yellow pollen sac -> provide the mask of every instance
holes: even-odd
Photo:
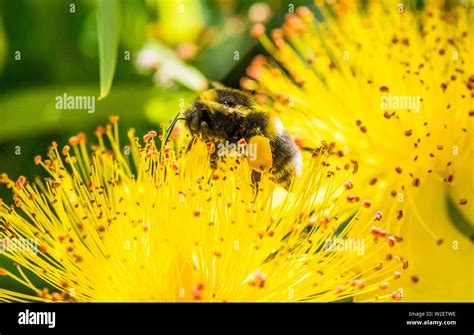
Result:
[[[253,136],[249,141],[249,147],[254,153],[248,155],[248,162],[251,169],[260,172],[266,172],[273,166],[273,161],[270,143],[269,139],[263,136]]]

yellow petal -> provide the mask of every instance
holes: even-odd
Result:
[[[447,187],[444,183],[433,180],[424,184],[414,201],[417,210],[427,225],[443,239],[443,243],[439,246],[435,241],[418,222],[412,211],[407,214],[408,216],[402,232],[406,238],[403,243],[407,258],[411,260],[408,275],[402,278],[400,284],[404,289],[404,301],[474,301],[474,288],[472,280],[474,273],[473,269],[474,251],[474,246],[467,236],[461,233],[452,223],[448,215],[447,202]],[[414,283],[413,279],[418,279],[418,283]]]

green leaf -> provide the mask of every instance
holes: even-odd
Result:
[[[2,73],[6,62],[7,50],[7,39],[6,32],[5,32],[3,19],[2,12],[0,12],[0,74]]]
[[[119,0],[97,0],[97,24],[100,66],[100,93],[99,100],[104,99],[108,94],[111,88],[116,67],[119,41],[120,26],[119,5]]]

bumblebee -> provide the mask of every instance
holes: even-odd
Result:
[[[272,156],[262,164],[262,158],[258,160],[259,164],[250,164],[252,171],[252,182],[257,185],[263,172],[270,172],[274,180],[288,190],[291,185],[294,176],[300,176],[302,171],[302,157],[300,152],[292,139],[284,128],[281,121],[269,111],[258,105],[251,95],[235,89],[225,88],[218,88],[205,91],[199,95],[186,111],[177,114],[168,128],[166,142],[176,122],[181,119],[185,121],[188,129],[194,137],[190,147],[196,137],[204,141],[217,144],[226,142],[237,143],[244,141],[248,143],[255,143],[257,148],[257,156]],[[210,154],[211,168],[216,169],[219,156],[216,151]]]

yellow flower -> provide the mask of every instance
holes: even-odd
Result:
[[[47,160],[37,156],[34,160],[51,175],[43,181],[29,183],[21,176],[16,182],[2,174],[2,181],[14,192],[14,205],[1,204],[0,218],[3,228],[0,233],[3,238],[36,240],[39,252],[12,252],[6,249],[0,253],[17,264],[14,270],[0,269],[0,273],[25,286],[29,294],[0,287],[0,300],[9,301],[332,301],[363,295],[367,300],[400,300],[398,280],[409,262],[398,251],[398,237],[385,230],[388,223],[368,200],[358,203],[346,170],[322,148],[306,160],[304,174],[289,193],[284,192],[278,198],[274,183],[264,175],[257,196],[251,183],[249,166],[243,158],[228,158],[214,173],[209,167],[208,146],[198,141],[189,152],[176,154],[171,146],[156,147],[157,132],[152,131],[145,135],[142,142],[129,131],[130,144],[122,148],[119,143],[117,117],[111,117],[111,124],[96,130],[97,144],[92,144],[92,153],[88,153],[85,134],[72,137],[69,145],[59,149],[55,142],[50,148]],[[37,277],[45,284],[38,288]]]
[[[403,220],[392,228],[410,240],[403,243],[412,263],[404,291],[406,300],[457,301],[474,301],[473,268],[474,177],[472,172],[474,152],[472,143],[474,82],[473,47],[473,10],[460,6],[443,11],[439,3],[430,1],[422,11],[410,11],[397,1],[370,1],[364,10],[351,1],[342,1],[332,6],[321,4],[318,9],[325,19],[317,19],[309,9],[302,7],[294,14],[288,14],[282,29],[275,29],[267,36],[262,25],[256,25],[252,31],[273,58],[257,57],[248,69],[249,78],[243,78],[242,87],[258,91],[262,100],[272,104],[290,130],[298,135],[302,147],[314,147],[319,140],[334,142],[334,151],[345,158],[356,161],[361,171],[353,180],[363,196],[369,197],[387,213]]]

